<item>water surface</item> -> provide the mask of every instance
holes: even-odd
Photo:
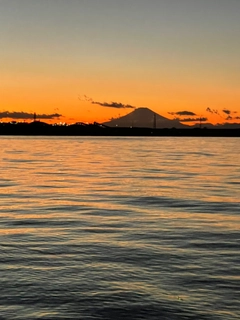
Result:
[[[83,137],[0,137],[0,146],[0,319],[8,320],[29,319],[154,319],[184,320],[189,319],[234,320],[240,318],[240,217],[240,173],[239,138],[191,138],[161,137],[157,138]]]

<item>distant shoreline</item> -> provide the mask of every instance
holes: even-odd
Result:
[[[100,124],[80,125],[78,124],[66,126],[61,126],[51,125],[40,122],[33,122],[29,124],[21,123],[23,124],[0,123],[0,135],[33,136],[134,136],[159,137],[163,136],[184,137],[240,137],[240,129],[222,129],[216,128],[212,129],[204,128],[191,128],[187,129],[167,128],[162,129],[154,128],[126,127],[108,127]]]

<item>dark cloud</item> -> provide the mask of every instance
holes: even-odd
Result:
[[[101,102],[95,101],[90,97],[89,97],[86,95],[79,95],[78,98],[81,101],[90,102],[91,104],[95,104],[103,107],[107,107],[119,109],[124,109],[128,108],[130,109],[134,109],[137,107],[127,104],[126,104],[115,102],[108,103],[106,102]]]
[[[233,117],[229,115],[226,119],[227,120],[240,120],[240,116],[234,117]]]
[[[228,115],[232,114],[231,113],[231,110],[225,109],[221,111]]]
[[[94,100],[86,95],[81,95],[83,96],[79,95],[78,98],[80,101],[94,102],[92,101]]]
[[[210,113],[219,115],[219,111],[215,109],[212,109],[208,107],[206,110],[206,111]]]
[[[113,108],[122,109],[128,108],[135,109],[136,107],[127,104],[127,105],[121,103],[115,102],[108,103],[106,102],[99,102],[93,101],[90,103],[99,105],[103,107],[109,107]]]
[[[13,111],[14,112],[5,111],[4,112],[0,112],[0,119],[4,118],[19,119],[33,119],[34,117],[34,113],[21,112],[17,112]],[[36,114],[37,119],[53,119],[61,117],[63,115],[56,113],[52,114]]]
[[[197,118],[191,118],[177,119],[181,122],[198,122],[202,121],[203,122],[208,121],[208,118],[204,117],[201,117]]]
[[[167,112],[172,115],[183,116],[195,116],[197,115],[193,112],[189,111],[180,111],[176,112]]]
[[[61,114],[56,113],[52,114],[36,114],[36,117],[39,119],[53,119],[58,118],[64,116]]]
[[[239,113],[236,111],[232,111],[227,109],[223,109],[222,112],[223,112],[227,115],[229,116],[226,118],[226,120],[237,119],[238,121],[239,117],[240,116],[234,117],[231,116],[231,115]]]
[[[176,113],[176,115],[185,116],[193,116],[197,115],[193,112],[189,111],[180,111]]]

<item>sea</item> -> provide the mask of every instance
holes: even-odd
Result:
[[[56,137],[0,136],[0,320],[66,319],[143,320],[240,320],[240,138],[184,137]]]

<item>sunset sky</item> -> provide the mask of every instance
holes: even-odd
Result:
[[[9,0],[0,0],[0,122],[11,118],[29,121],[34,112],[48,122],[89,122],[96,121],[101,122],[133,111],[133,107],[147,107],[163,116],[188,120],[205,117],[207,122],[217,123],[228,122],[240,122],[240,0],[234,0]]]

